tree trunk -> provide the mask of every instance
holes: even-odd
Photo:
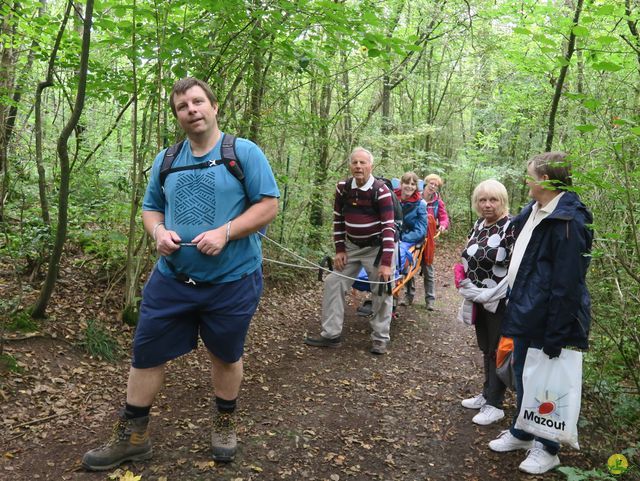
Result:
[[[343,151],[349,152],[354,148],[353,141],[352,113],[351,104],[350,81],[349,72],[347,68],[347,62],[348,58],[345,52],[341,52],[342,84],[342,100],[344,104],[343,125]]]
[[[560,99],[564,83],[567,73],[570,61],[575,49],[575,45],[576,37],[573,31],[573,27],[578,25],[583,4],[583,0],[578,0],[575,9],[572,25],[572,29],[569,36],[567,51],[564,57],[566,63],[560,68],[560,73],[556,82],[555,89],[549,116],[547,135],[545,145],[545,151],[551,151],[553,144],[555,125],[555,120]]]
[[[252,32],[252,68],[250,98],[250,103],[247,115],[249,121],[248,138],[257,144],[258,142],[261,126],[261,108],[265,85],[266,72],[269,68],[270,60],[265,64],[264,56],[266,52],[265,48],[261,45],[262,41],[261,20],[258,20],[255,27]]]
[[[140,271],[140,265],[139,258],[135,255],[137,234],[138,214],[140,203],[141,185],[143,173],[142,156],[138,155],[137,143],[138,115],[138,87],[136,61],[137,63],[136,23],[137,5],[135,0],[132,6],[132,45],[133,59],[132,57],[133,103],[131,126],[132,154],[131,183],[131,195],[127,251],[127,260],[125,270],[126,274],[124,307],[122,313],[122,318],[125,323],[131,325],[137,324],[138,314],[138,287]],[[142,236],[147,235],[143,231]]]
[[[386,68],[382,78],[381,107],[381,133],[382,139],[381,160],[384,165],[388,159],[389,153],[387,146],[389,144],[388,139],[391,129],[392,122],[391,115],[391,92],[392,88],[391,69],[391,61],[385,61]],[[389,41],[393,38],[393,33],[398,24],[401,12],[404,6],[405,2],[399,2],[396,7],[397,9],[394,13],[394,17],[390,20],[386,36]],[[386,51],[388,57],[391,53],[391,47],[387,44]]]
[[[391,82],[389,74],[385,73],[382,80],[383,82],[382,89],[381,128],[382,141],[381,160],[384,165],[388,159],[389,155],[387,147],[388,143],[388,137],[391,132],[391,125],[392,121],[390,115],[391,86],[390,82]]]
[[[46,76],[45,80],[41,82],[37,86],[34,105],[35,113],[35,130],[36,152],[36,164],[38,175],[38,185],[42,219],[45,224],[50,226],[51,223],[46,188],[46,174],[43,161],[42,140],[42,113],[41,109],[42,99],[42,94],[44,89],[53,85],[54,67],[58,52],[67,23],[69,19],[73,3],[71,0],[67,3],[67,7],[49,58]]]
[[[0,106],[0,216],[0,222],[4,217],[4,207],[8,194],[10,181],[8,159],[8,147],[13,127],[15,115],[15,109],[11,106],[2,102]],[[13,90],[15,95],[19,91],[16,87],[15,92],[14,90],[16,54],[15,49],[11,46],[14,42],[10,40],[4,43],[0,57],[0,92],[6,93],[7,97]],[[0,27],[0,33],[3,38],[14,39],[15,35],[15,23],[9,23],[13,16],[10,14],[3,18]],[[19,9],[17,4],[12,8],[17,11]],[[12,117],[12,108],[14,111]]]
[[[433,56],[434,50],[433,46],[429,46],[429,53],[426,66],[427,73],[427,77],[426,81],[427,85],[427,110],[426,115],[428,124],[432,125],[435,116],[433,112],[434,108],[434,96],[433,89],[434,91],[433,67]],[[432,136],[431,132],[427,132],[425,139],[425,152],[431,152],[432,148]]]
[[[635,45],[628,42],[635,52],[638,63],[638,71],[640,74],[640,33],[637,27],[637,20],[634,20],[633,13],[631,9],[631,0],[625,0],[625,13],[627,17],[627,23],[629,30],[632,35],[634,39]]]
[[[50,259],[46,278],[41,290],[39,298],[32,310],[32,315],[35,319],[44,317],[47,306],[54,289],[57,278],[68,226],[68,203],[70,180],[70,168],[69,155],[67,143],[72,133],[78,124],[84,105],[86,89],[91,29],[94,0],[87,0],[84,21],[77,94],[72,113],[67,123],[60,134],[57,144],[57,149],[60,165],[60,179],[58,209],[58,221],[54,246]]]
[[[320,246],[322,241],[322,227],[324,223],[324,207],[325,203],[324,196],[328,175],[329,153],[329,130],[328,126],[332,92],[330,79],[324,79],[322,84],[319,102],[316,103],[316,116],[319,124],[318,131],[314,169],[313,189],[311,197],[310,218],[311,229],[309,243],[312,248],[316,248]]]

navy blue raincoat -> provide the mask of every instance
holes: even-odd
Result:
[[[590,227],[592,215],[574,192],[565,192],[554,211],[534,229],[511,290],[502,329],[504,336],[523,338],[553,349],[569,346],[587,349],[591,317],[590,309],[591,303],[586,284],[586,274],[590,261],[593,232]],[[513,221],[517,236],[531,213],[535,201],[527,205]]]

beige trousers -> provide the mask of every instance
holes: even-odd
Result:
[[[343,328],[345,301],[345,295],[351,287],[354,281],[333,273],[326,277],[325,283],[322,310],[322,336],[326,338],[334,338],[340,336]],[[347,263],[344,269],[338,273],[351,278],[357,278],[361,268],[365,268],[369,280],[378,281],[378,269],[373,265],[378,254],[380,246],[366,247],[359,247],[346,240]],[[387,293],[386,289],[382,295],[378,295],[378,284],[371,285],[373,314],[369,321],[372,329],[371,340],[389,341],[389,335],[393,303],[392,295]],[[392,263],[394,267],[396,254],[394,253]],[[394,274],[395,269],[391,269]]]

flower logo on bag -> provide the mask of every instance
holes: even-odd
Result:
[[[538,409],[538,413],[542,415],[549,415],[554,413],[556,409],[556,405],[554,402],[550,401],[546,401],[539,404]]]
[[[557,411],[561,408],[567,407],[567,405],[561,405],[557,403],[569,393],[558,395],[545,390],[543,396],[533,398],[538,405],[524,408],[523,416],[525,420],[533,421],[534,423],[551,428],[564,431],[566,426],[565,422]]]

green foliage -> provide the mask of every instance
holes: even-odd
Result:
[[[77,233],[77,241],[85,253],[91,256],[96,260],[102,268],[108,271],[123,265],[126,260],[126,251],[127,237],[120,232],[114,231],[95,230],[85,229]]]
[[[618,480],[619,478],[608,473],[598,469],[586,470],[574,467],[564,466],[558,468],[558,471],[562,473],[566,476],[567,481],[609,481]]]
[[[0,254],[5,255],[14,262],[18,262],[22,264],[22,270],[27,273],[31,272],[32,267],[45,261],[52,246],[53,240],[52,234],[50,228],[38,216],[34,209],[28,209],[24,215],[28,220],[21,222],[18,229],[13,229],[6,224],[3,228],[6,232],[5,236],[0,238]]]
[[[597,399],[602,413],[614,426],[640,422],[637,400],[640,389],[639,292],[640,132],[637,42],[629,27],[640,18],[637,2],[630,2],[631,15],[626,15],[624,2],[613,0],[586,1],[579,25],[572,25],[572,2],[543,2],[532,0],[478,0],[469,11],[469,2],[428,0],[372,2],[337,2],[325,0],[254,2],[211,0],[167,2],[102,0],[96,4],[86,105],[80,127],[69,143],[73,161],[67,253],[80,246],[84,255],[76,265],[94,267],[114,281],[125,268],[129,236],[139,239],[140,230],[128,233],[132,193],[141,195],[150,172],[137,186],[132,182],[133,132],[137,132],[137,154],[147,169],[161,146],[172,143],[177,131],[167,106],[167,96],[176,77],[191,75],[209,80],[220,101],[220,124],[223,130],[254,138],[268,156],[283,193],[280,216],[272,223],[269,235],[305,258],[316,260],[331,251],[331,213],[334,181],[347,176],[346,155],[357,144],[374,151],[377,173],[396,178],[410,169],[422,176],[435,171],[446,180],[441,192],[453,221],[449,238],[464,238],[476,215],[469,204],[473,188],[482,180],[495,177],[507,187],[513,214],[528,200],[524,179],[526,160],[544,148],[550,104],[561,67],[569,68],[555,123],[554,149],[570,151],[574,157],[574,182],[585,204],[593,210],[596,239],[588,282],[593,300],[592,348],[585,360],[585,392]],[[40,1],[29,1],[0,3],[0,13],[8,28],[0,33],[6,58],[16,60],[7,70],[7,85],[26,84],[9,148],[7,188],[0,254],[27,274],[47,260],[56,226],[58,175],[56,138],[70,113],[70,101],[75,84],[80,35],[68,27],[56,59],[56,79],[43,98],[43,142],[44,184],[51,208],[52,228],[40,220],[33,119],[34,88],[43,78],[65,2],[50,2],[39,16]],[[308,271],[267,264],[268,281],[291,282]],[[311,200],[316,193],[319,198],[321,225],[310,225]],[[264,242],[267,257],[292,263],[299,262]],[[570,61],[565,57],[568,34],[575,34],[578,48]],[[0,105],[14,105],[12,90],[0,88]],[[137,117],[133,117],[133,105],[122,111],[133,94],[137,84]],[[123,313],[129,323],[137,319],[137,307]],[[306,247],[314,236],[324,241],[317,250]],[[386,82],[389,103],[383,119],[383,88]],[[90,330],[109,336],[107,330],[91,323]],[[34,64],[29,68],[28,59],[32,47]]]
[[[39,324],[36,320],[32,318],[28,312],[24,311],[18,311],[10,316],[6,324],[6,328],[11,331],[29,332],[33,332],[38,330]]]
[[[17,373],[22,373],[22,368],[18,364],[16,359],[11,355],[7,353],[2,353],[0,356],[0,372],[4,372],[7,371]]]
[[[136,298],[133,305],[126,306],[122,313],[122,321],[126,324],[130,326],[136,326],[138,322],[139,318],[139,314],[140,298]]]
[[[90,319],[84,331],[80,344],[86,352],[90,355],[109,362],[114,362],[120,359],[123,355],[123,351],[115,338],[96,320]]]

